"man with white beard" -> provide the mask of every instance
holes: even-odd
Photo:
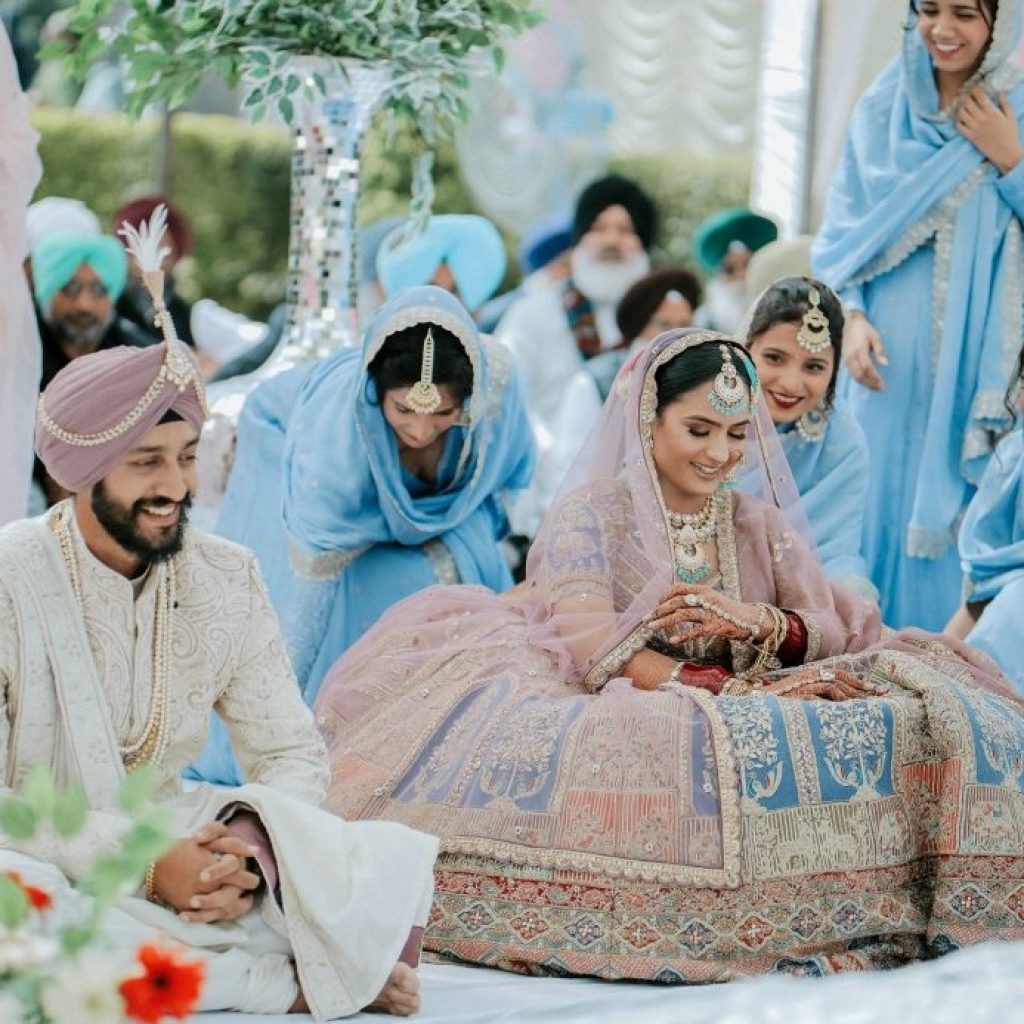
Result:
[[[653,201],[636,182],[614,174],[593,181],[579,196],[573,218],[571,272],[568,279],[526,293],[502,318],[496,336],[511,348],[525,377],[538,454],[533,484],[517,500],[511,516],[514,532],[532,538],[567,468],[597,418],[602,403],[596,385],[583,366],[589,358],[624,344],[615,321],[616,306],[629,287],[650,270],[648,251],[654,239],[657,216]]]

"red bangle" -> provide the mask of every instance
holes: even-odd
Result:
[[[808,638],[806,626],[798,614],[790,612],[784,612],[787,622],[787,630],[785,638],[777,651],[776,656],[784,667],[789,667],[803,663],[807,652]]]
[[[731,678],[731,674],[720,666],[710,665],[703,665],[685,662],[681,666],[675,676],[682,685],[703,689],[715,696],[719,695],[726,681]]]

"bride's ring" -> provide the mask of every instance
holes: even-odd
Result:
[[[826,666],[819,667],[818,675],[820,680],[828,682],[836,680],[835,672],[830,668]]]
[[[683,601],[689,606],[694,607],[701,605],[701,601],[697,594],[686,594]]]

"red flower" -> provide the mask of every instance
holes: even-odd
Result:
[[[176,960],[172,952],[152,944],[146,944],[139,948],[138,958],[144,969],[143,976],[126,979],[119,988],[125,1003],[125,1012],[130,1019],[148,1024],[157,1024],[166,1016],[184,1019],[192,1012],[198,1000],[204,977],[204,965],[200,962]]]
[[[35,886],[26,884],[19,873],[15,871],[9,871],[5,874],[21,888],[33,909],[40,912],[50,909],[53,901],[51,895],[45,890]]]

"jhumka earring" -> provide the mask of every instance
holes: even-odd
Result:
[[[797,341],[800,346],[815,355],[820,355],[830,347],[832,343],[827,316],[823,312],[820,305],[821,297],[817,288],[811,285],[808,292],[809,308],[803,316],[801,324],[797,334]]]
[[[405,403],[413,412],[423,415],[431,415],[439,409],[442,403],[441,395],[433,379],[434,355],[435,344],[431,329],[428,329],[423,348],[420,379],[410,388],[405,397]]]
[[[749,400],[746,386],[740,378],[728,345],[723,344],[719,347],[723,357],[722,368],[714,380],[713,386],[707,397],[710,405],[721,414],[727,416],[735,415],[749,408]]]
[[[819,443],[823,440],[827,427],[829,412],[820,404],[819,406],[799,416],[795,423],[796,429],[803,440],[813,443]]]

